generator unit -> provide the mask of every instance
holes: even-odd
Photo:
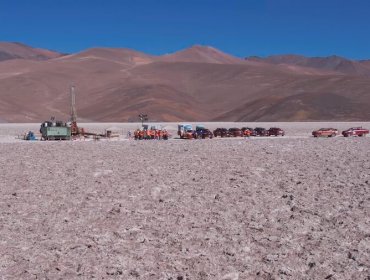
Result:
[[[40,128],[40,132],[42,136],[42,140],[70,140],[71,138],[71,127],[67,125],[67,124],[60,121],[53,122],[49,121],[46,121],[42,123]]]

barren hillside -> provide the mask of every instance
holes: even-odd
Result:
[[[62,56],[62,54],[54,51],[44,49],[34,48],[25,45],[20,43],[0,42],[0,61],[12,59],[22,59],[41,60],[45,60]]]
[[[54,116],[60,119],[67,120],[69,116],[69,86],[73,84],[77,87],[77,106],[79,119],[87,121],[136,121],[139,113],[147,113],[152,120],[165,121],[198,120],[202,121],[219,120],[237,121],[318,120],[369,120],[370,92],[370,80],[364,73],[365,69],[370,69],[368,61],[352,62],[356,67],[346,67],[347,73],[335,63],[322,62],[319,66],[307,63],[301,63],[299,57],[279,60],[273,62],[259,59],[244,60],[231,56],[211,47],[195,46],[186,50],[162,56],[154,56],[128,49],[94,48],[78,53],[44,60],[22,57],[0,62],[0,121],[5,122],[39,122]],[[18,44],[12,49],[15,55]],[[337,65],[335,69],[327,65]]]
[[[246,58],[247,61],[254,61],[263,62],[280,65],[293,65],[312,68],[322,70],[326,70],[340,73],[350,75],[359,75],[363,76],[370,77],[370,69],[369,65],[365,62],[351,60],[341,57],[335,55],[327,57],[308,57],[297,55],[277,55],[264,58],[254,57]]]

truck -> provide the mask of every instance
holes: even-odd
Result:
[[[342,132],[342,134],[344,137],[353,136],[360,136],[358,137],[367,136],[365,135],[369,134],[369,130],[361,127],[352,127],[354,128],[350,128]]]
[[[194,133],[192,125],[188,124],[179,124],[178,127],[178,136],[182,139],[193,139],[194,137]]]
[[[321,129],[313,131],[312,134],[315,137],[334,137],[338,135],[338,130],[334,128],[321,128]]]

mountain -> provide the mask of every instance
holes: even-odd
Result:
[[[13,59],[21,59],[42,60],[46,60],[62,56],[62,54],[60,53],[44,49],[33,48],[23,44],[19,43],[4,42],[0,42],[0,61],[8,60]]]
[[[244,63],[242,59],[234,57],[219,50],[209,46],[204,46],[196,45],[187,49],[176,52],[172,54],[168,54],[163,56],[160,60],[167,62],[183,62],[204,63],[228,64],[239,64]]]
[[[304,58],[281,59],[279,63],[272,62],[257,58],[245,60],[231,56],[211,47],[195,46],[178,52],[161,56],[155,56],[129,49],[113,48],[93,48],[74,54],[53,57],[41,60],[33,58],[11,59],[0,62],[0,120],[4,122],[40,122],[54,116],[59,119],[68,120],[70,109],[69,87],[73,83],[76,87],[77,114],[80,121],[137,121],[138,113],[145,113],[149,115],[150,120],[163,121],[283,121],[326,120],[370,120],[370,79],[361,72],[355,71],[347,73],[329,67],[299,62]],[[367,60],[355,62],[365,69],[370,68]]]
[[[283,97],[275,97],[263,98],[248,102],[239,107],[216,118],[215,120],[230,121],[248,121],[252,120],[259,121],[272,121],[276,119],[280,121],[315,121],[328,120],[345,121],[370,120],[370,111],[368,105],[344,96],[332,93],[318,93],[304,93]]]
[[[68,60],[79,60],[94,59],[98,59],[107,61],[111,61],[115,63],[119,63],[124,64],[131,66],[142,64],[150,63],[154,61],[154,56],[148,55],[144,53],[129,49],[119,48],[93,48],[86,50],[79,53],[63,57],[63,59]]]
[[[370,77],[370,69],[367,62],[362,62],[351,60],[341,57],[335,55],[326,57],[308,57],[297,55],[276,55],[274,56],[270,56],[265,58],[253,57],[246,58],[247,61],[255,61],[269,63],[279,65],[292,65],[311,68],[322,70],[326,70],[350,75],[360,75]]]
[[[360,64],[368,68],[370,68],[370,60],[363,60],[359,61]]]

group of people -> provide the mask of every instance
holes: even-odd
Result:
[[[142,129],[138,129],[134,131],[134,139],[137,140],[168,140],[169,136],[168,132],[164,129],[163,130],[155,129],[146,129],[148,130]]]

